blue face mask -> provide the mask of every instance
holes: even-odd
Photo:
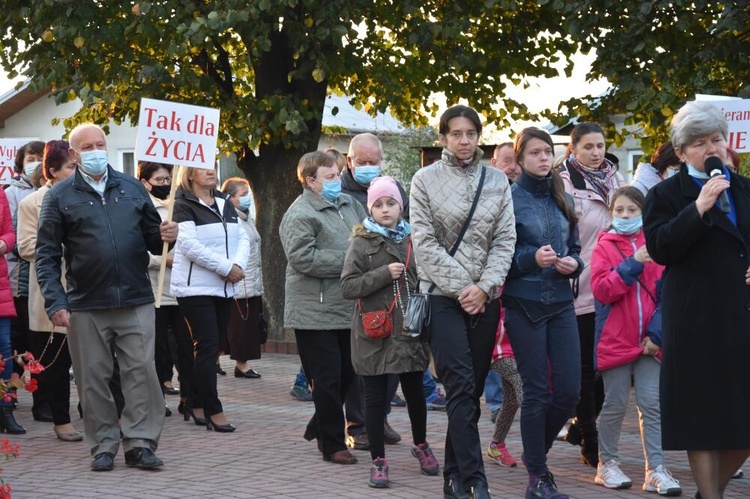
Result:
[[[340,196],[342,188],[340,180],[322,182],[322,190],[320,193],[323,197],[330,202],[336,202]]]
[[[687,163],[688,173],[691,176],[698,179],[702,179],[705,180],[710,178],[710,177],[707,173],[699,171],[692,165],[689,163]]]
[[[101,175],[107,171],[108,159],[107,151],[95,149],[97,150],[86,151],[79,153],[81,157],[81,167],[88,175]]]
[[[637,217],[626,219],[614,217],[613,220],[612,225],[616,232],[620,234],[627,235],[631,235],[636,233],[641,229],[643,224],[642,215],[640,215]]]
[[[248,193],[248,194],[239,198],[239,208],[243,211],[247,212],[252,203],[252,197],[250,193]]]
[[[366,186],[370,184],[372,180],[380,176],[380,166],[358,166],[354,165],[354,173],[353,177],[355,181],[361,185]]]
[[[672,168],[668,169],[667,178],[669,178],[679,173],[679,170],[671,169]]]
[[[29,164],[24,165],[24,173],[25,175],[30,177],[36,170],[41,164],[41,162],[36,161],[38,162],[27,163]]]

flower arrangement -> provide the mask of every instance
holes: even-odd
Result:
[[[16,391],[21,388],[33,393],[38,388],[37,379],[30,375],[41,373],[45,367],[29,352],[25,352],[27,353],[14,355],[13,360],[24,366],[24,376],[19,376],[14,372],[8,381],[0,377],[0,395],[4,402],[11,402],[16,399]],[[8,461],[20,455],[20,445],[7,439],[0,440],[0,462]],[[0,478],[0,499],[9,499],[11,496],[11,486]],[[7,361],[0,356],[0,373],[4,372],[7,366]],[[25,380],[25,373],[27,370],[30,374],[29,379]],[[4,469],[0,467],[0,474]]]

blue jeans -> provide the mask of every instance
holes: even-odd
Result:
[[[521,308],[509,300],[506,306],[505,324],[523,383],[523,397],[521,417],[521,433],[528,474],[541,475],[547,472],[546,455],[553,443],[555,438],[566,422],[574,413],[579,397],[581,375],[580,362],[580,349],[575,312],[573,305],[541,324],[533,324]]]
[[[484,396],[488,407],[491,412],[497,411],[502,407],[503,395],[500,376],[496,371],[490,370],[485,381]]]
[[[434,378],[428,366],[423,375],[423,387],[425,395],[426,402],[429,403],[433,402],[437,396],[436,391],[437,386]]]
[[[5,368],[2,373],[2,379],[7,382],[10,379],[13,372],[13,367],[14,363],[12,358],[12,350],[10,338],[10,330],[11,318],[0,318],[0,354],[2,355],[2,359],[6,362]],[[0,398],[0,406],[7,406],[11,405],[11,402],[5,402]]]

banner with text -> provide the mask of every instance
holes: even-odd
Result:
[[[135,156],[136,161],[146,161],[209,169],[215,169],[218,130],[219,124],[219,110],[215,109],[173,102],[142,98],[140,107]]]
[[[39,140],[38,138],[0,138],[0,184],[9,184],[15,175],[14,172],[15,157],[18,150],[30,141]]]
[[[728,123],[728,136],[727,141],[729,148],[739,153],[750,153],[750,99],[732,98],[717,98],[717,96],[703,95],[698,94],[695,99],[698,101],[708,101],[720,109]]]

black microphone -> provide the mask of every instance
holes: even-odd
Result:
[[[705,160],[704,165],[705,173],[712,177],[724,174],[723,166],[723,162],[718,156],[710,156]],[[731,207],[726,190],[723,190],[718,197],[718,202],[720,210],[724,213],[731,213]]]

